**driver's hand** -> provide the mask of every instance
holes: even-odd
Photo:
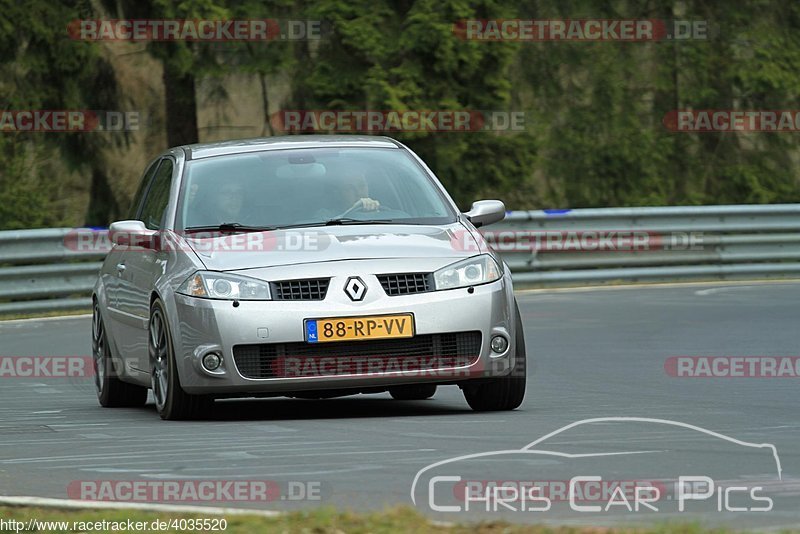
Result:
[[[380,206],[380,202],[371,198],[365,197],[356,202],[356,204],[360,204],[363,211],[377,211]]]

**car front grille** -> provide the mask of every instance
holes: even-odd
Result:
[[[432,273],[401,273],[399,274],[388,274],[378,275],[377,277],[387,295],[390,296],[398,296],[418,293],[432,291],[434,286]]]
[[[305,301],[324,300],[329,284],[329,278],[322,278],[320,279],[289,280],[272,282],[270,284],[273,300],[301,300]]]
[[[411,338],[397,339],[331,342],[325,343],[283,343],[235,345],[233,349],[234,361],[241,375],[246,378],[256,379],[348,375],[353,374],[378,374],[397,371],[424,372],[471,365],[479,358],[481,348],[482,336],[480,331],[422,335]]]

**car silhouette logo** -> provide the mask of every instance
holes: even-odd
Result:
[[[366,285],[360,277],[349,277],[345,285],[344,290],[351,300],[355,301],[359,301],[363,300],[367,289]]]

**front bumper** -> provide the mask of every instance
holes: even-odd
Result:
[[[352,302],[343,291],[346,278],[333,276],[326,297],[323,301],[241,301],[236,308],[231,301],[201,299],[174,294],[175,315],[172,330],[181,385],[188,393],[236,396],[289,393],[317,390],[386,388],[390,386],[417,383],[459,383],[469,380],[507,375],[514,366],[515,344],[513,294],[509,272],[502,279],[492,283],[474,287],[472,293],[466,288],[393,297],[386,296],[375,276],[360,274],[368,287],[368,297],[360,302]],[[417,336],[458,332],[479,331],[481,335],[479,354],[462,365],[438,367],[430,372],[392,367],[365,367],[339,369],[334,373],[311,376],[284,376],[273,378],[247,378],[235,364],[233,346],[238,345],[305,342],[304,319],[315,318],[385,315],[399,313],[413,313]],[[221,353],[223,365],[214,372],[203,369],[201,358],[210,351]],[[490,349],[491,337],[500,334],[508,340],[508,348],[500,355]]]

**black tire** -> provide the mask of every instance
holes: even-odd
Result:
[[[392,397],[397,400],[423,400],[428,399],[434,396],[437,390],[437,384],[414,384],[389,388],[389,392]]]
[[[208,415],[213,405],[213,399],[206,396],[188,394],[181,387],[175,358],[173,341],[163,304],[160,300],[156,299],[151,306],[150,319],[148,326],[148,350],[150,359],[152,386],[157,410],[163,420],[178,420],[195,419]]]
[[[95,300],[93,308],[92,333],[92,344],[94,376],[98,400],[101,406],[109,408],[124,407],[139,407],[144,406],[147,400],[147,388],[122,381],[118,376],[114,363],[105,325],[99,310],[99,304]]]
[[[516,346],[514,366],[509,374],[503,377],[495,378],[476,386],[465,386],[463,390],[466,401],[474,411],[499,411],[514,410],[522,404],[525,395],[527,378],[526,353],[523,327],[518,307],[515,299],[515,316],[516,331],[515,340]]]

